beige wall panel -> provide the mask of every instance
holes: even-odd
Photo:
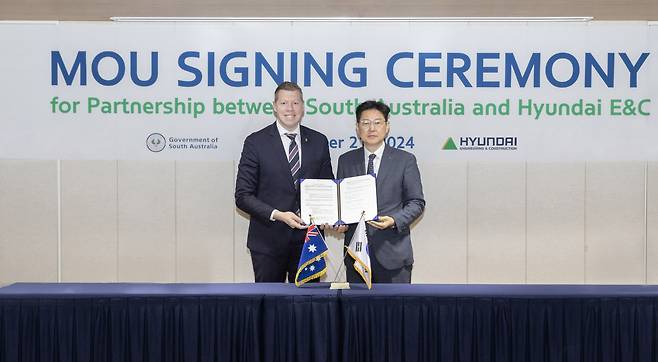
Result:
[[[0,164],[0,283],[6,283],[23,281],[44,282],[56,282],[58,278],[58,210],[57,187],[57,161],[12,161],[2,160]]]
[[[120,161],[118,165],[118,217],[119,253],[118,276],[119,281],[175,282],[175,255],[175,181],[174,170],[175,166],[173,161]]]
[[[233,161],[223,162],[207,162],[177,161],[176,166],[176,199],[177,269],[178,273],[177,282],[233,282],[233,271],[234,247],[233,238],[234,211],[233,182]]]
[[[647,168],[647,223],[646,227],[647,237],[647,284],[658,284],[658,162],[649,162]]]
[[[234,282],[254,282],[254,276],[251,259],[247,246],[247,237],[249,222],[249,216],[237,208],[233,199],[234,225],[233,239],[234,241]],[[233,171],[233,182],[232,195],[234,195],[235,185],[235,181],[237,173],[237,166],[238,162],[235,161]]]
[[[585,163],[527,163],[527,282],[552,284],[557,283],[566,283],[577,284],[584,283],[584,233]]]
[[[249,216],[234,206],[234,270],[234,282],[254,282],[254,276],[251,259],[247,245],[247,236],[249,221]]]
[[[645,229],[645,162],[595,162],[587,164],[586,189],[585,233],[586,231],[585,277],[586,283],[602,284],[627,283],[645,283],[645,243],[644,239]]]
[[[412,230],[412,239],[415,261],[411,280],[415,283],[468,283],[467,256],[467,162],[451,162],[449,163],[424,163],[419,165],[426,204],[425,212]]]
[[[526,278],[525,215],[525,164],[518,162],[471,162],[468,167],[468,271],[469,283],[524,283]]]
[[[61,227],[62,231],[61,244],[61,256],[62,281],[81,282],[111,282],[117,280],[117,161],[61,161]]]

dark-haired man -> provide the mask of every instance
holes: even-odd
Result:
[[[237,207],[251,215],[247,240],[247,245],[250,250],[255,278],[255,282],[284,282],[287,278],[289,282],[294,282],[302,246],[305,236],[306,226],[297,214],[299,207],[299,178],[332,179],[333,175],[328,146],[327,138],[321,133],[300,125],[304,114],[304,103],[302,90],[296,83],[284,82],[277,87],[274,94],[274,113],[276,121],[268,126],[248,136],[244,143],[236,180],[235,199]]]
[[[370,174],[374,174],[376,178],[378,210],[378,220],[367,222],[368,243],[372,272],[372,282],[377,283],[410,283],[413,264],[413,254],[409,227],[423,212],[425,205],[419,169],[414,155],[399,149],[390,147],[386,144],[385,140],[390,130],[389,117],[390,109],[385,103],[374,101],[366,101],[356,108],[356,131],[363,144],[361,148],[347,152],[339,157],[337,176],[341,178]],[[353,267],[354,260],[347,254],[345,262],[348,282],[363,282]],[[350,225],[345,236],[345,245],[349,244],[355,230],[355,225]]]

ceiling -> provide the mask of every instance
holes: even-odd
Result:
[[[336,1],[304,0],[284,0],[280,1],[246,0],[211,1],[207,0],[16,0],[0,0],[0,20],[44,20],[103,21],[115,16],[215,17],[505,17],[590,16],[597,20],[658,20],[658,0],[558,0],[550,1],[528,0],[416,0],[404,1],[382,0],[340,0]]]

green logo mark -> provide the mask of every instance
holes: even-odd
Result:
[[[457,148],[452,138],[453,137],[449,137],[445,143],[442,148],[444,150],[457,150]]]

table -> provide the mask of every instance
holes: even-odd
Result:
[[[155,284],[146,283],[80,284],[18,283],[0,289],[0,362],[29,361],[577,361],[655,361],[658,337],[656,313],[658,286],[510,285],[374,285],[372,291],[358,284],[350,290],[335,291],[320,283],[301,288],[288,284]]]

